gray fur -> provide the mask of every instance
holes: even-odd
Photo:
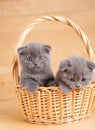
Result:
[[[46,87],[54,85],[54,78],[53,74],[51,70],[50,63],[50,53],[51,47],[48,45],[46,45],[38,43],[30,43],[25,46],[18,48],[19,59],[21,66],[21,71],[19,83],[24,87],[26,87],[29,91],[34,92],[36,91],[39,86],[44,86]]]
[[[93,71],[95,68],[95,64],[90,61],[87,60],[87,59],[80,57],[70,57],[70,58],[63,60],[60,64],[59,69],[56,76],[56,82],[57,86],[59,86],[62,91],[66,93],[69,93],[73,87],[74,89],[76,88],[80,88],[80,89],[84,87],[85,86],[89,85],[92,81],[94,77],[94,73]]]

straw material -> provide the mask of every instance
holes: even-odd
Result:
[[[58,87],[54,87],[44,88],[43,87],[39,88],[37,92],[33,93],[28,92],[27,89],[23,88],[22,87],[18,85],[16,89],[17,96],[20,102],[22,109],[24,117],[26,120],[32,123],[40,123],[49,124],[47,123],[57,124],[65,122],[69,122],[82,119],[90,115],[93,109],[95,102],[95,83],[92,84],[84,89],[78,90],[77,88],[76,92],[74,89],[70,94],[65,95],[67,94],[62,93]]]
[[[90,60],[94,62],[95,62],[95,56],[90,44],[90,43],[85,33],[81,30],[79,26],[69,19],[65,17],[55,16],[46,16],[39,19],[36,19],[35,22],[30,24],[22,34],[19,41],[17,45],[16,52],[13,62],[13,75],[15,79],[16,83],[16,90],[17,96],[21,106],[24,117],[26,120],[32,123],[51,124],[57,124],[65,122],[69,122],[79,120],[86,117],[90,115],[94,107],[95,103],[95,82],[94,82],[88,86],[83,89],[79,89],[73,90],[72,91],[70,94],[66,94],[62,93],[60,89],[57,87],[52,87],[52,86],[47,88],[45,87],[39,87],[37,91],[34,93],[29,92],[27,89],[19,85],[19,70],[17,52],[17,48],[22,46],[23,43],[26,37],[32,29],[33,28],[38,24],[46,20],[49,21],[54,21],[61,22],[73,28],[74,30],[82,40],[88,54]]]

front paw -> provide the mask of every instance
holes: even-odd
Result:
[[[36,92],[37,88],[38,90],[39,84],[37,82],[31,81],[32,82],[28,81],[25,85],[25,86],[28,90],[29,91],[33,93]]]
[[[60,86],[60,88],[62,91],[63,92],[67,94],[68,94],[72,91],[71,90],[70,88],[61,88]]]
[[[62,91],[63,92],[67,94],[69,94],[70,93],[72,89],[70,87],[63,84],[60,84],[58,85]]]
[[[33,86],[29,86],[25,88],[29,89],[27,90],[33,93],[36,92],[36,91],[38,87]]]

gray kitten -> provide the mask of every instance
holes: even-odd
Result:
[[[50,53],[51,47],[49,45],[45,45],[38,43],[30,43],[25,46],[18,48],[19,60],[20,60],[21,68],[20,80],[19,81],[20,85],[21,85],[27,88],[29,91],[34,92],[36,91],[39,86],[46,86],[46,87],[54,85],[54,78],[53,74],[51,70],[50,63]]]
[[[85,86],[89,85],[92,81],[94,77],[94,73],[93,71],[95,68],[95,64],[90,61],[87,60],[87,59],[80,57],[71,57],[67,59],[62,61],[60,64],[59,69],[56,76],[56,82],[57,86],[59,86],[61,90],[65,93],[69,93],[70,92],[72,88],[78,88],[80,89],[84,87]]]

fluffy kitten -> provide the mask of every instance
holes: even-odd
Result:
[[[30,43],[25,46],[18,48],[19,60],[20,60],[21,68],[21,72],[19,81],[20,85],[26,87],[29,91],[34,92],[36,91],[39,86],[46,86],[46,87],[50,86],[54,84],[54,78],[53,74],[51,70],[50,63],[50,53],[51,47],[49,45],[45,45],[38,43]]]
[[[62,61],[60,64],[59,69],[56,76],[56,82],[57,86],[59,86],[61,90],[65,93],[69,93],[70,92],[72,88],[78,88],[80,89],[84,87],[85,86],[89,85],[92,81],[94,77],[94,73],[93,71],[95,68],[95,64],[90,61],[87,60],[87,59],[80,57],[71,57],[67,59]]]

